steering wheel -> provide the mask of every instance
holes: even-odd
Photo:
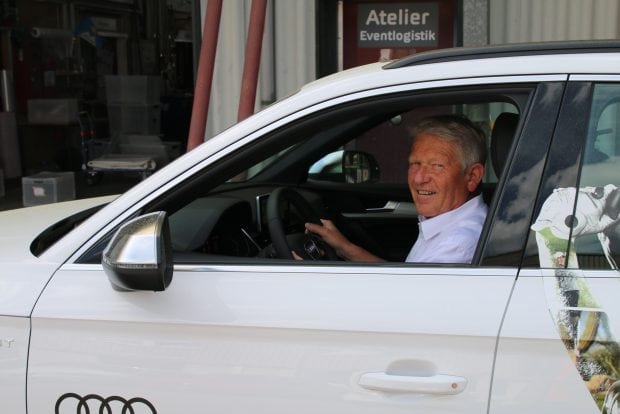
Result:
[[[289,259],[294,259],[291,250],[294,249],[296,253],[306,260],[337,260],[338,258],[334,249],[329,245],[318,235],[304,232],[287,235],[284,229],[284,225],[282,219],[283,212],[281,207],[288,203],[296,209],[304,223],[309,222],[321,225],[319,216],[311,205],[294,189],[290,187],[279,187],[272,192],[267,201],[267,216],[268,226],[272,242],[278,258]]]

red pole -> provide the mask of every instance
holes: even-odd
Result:
[[[207,4],[201,48],[199,58],[191,119],[190,128],[187,145],[187,151],[190,151],[199,145],[204,142],[208,110],[213,77],[222,6],[222,0],[209,0]]]
[[[267,0],[252,0],[250,19],[246,45],[244,67],[239,105],[238,114],[238,122],[253,114],[256,96],[262,44],[267,4]]]

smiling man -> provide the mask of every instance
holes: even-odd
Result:
[[[408,262],[455,263],[471,263],[487,213],[487,207],[480,195],[475,194],[484,174],[484,167],[486,156],[486,141],[483,132],[465,117],[453,115],[440,115],[427,118],[419,122],[412,132],[413,140],[409,157],[408,184],[419,218],[419,235],[406,260]],[[335,249],[337,254],[346,260],[363,261],[381,261],[382,259],[349,241],[330,220],[323,220],[323,226],[310,223],[306,223],[307,230],[320,236]]]

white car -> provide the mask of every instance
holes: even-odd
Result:
[[[82,200],[0,213],[0,391],[4,413],[425,413],[618,413],[620,401],[620,281],[617,264],[620,249],[620,41],[501,46],[478,49],[442,50],[352,69],[315,82],[201,145],[116,199]],[[487,131],[490,155],[482,190],[490,211],[472,264],[403,263],[417,235],[417,220],[405,179],[411,127],[420,117],[438,113],[463,113]],[[389,261],[380,265],[340,261],[317,239],[304,234],[302,222],[329,216],[351,239]],[[292,260],[291,248],[305,256],[305,261]]]

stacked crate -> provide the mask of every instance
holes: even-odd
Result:
[[[122,134],[160,134],[160,102],[161,80],[160,76],[134,75],[105,76],[107,108],[110,132],[110,136],[118,136]]]

